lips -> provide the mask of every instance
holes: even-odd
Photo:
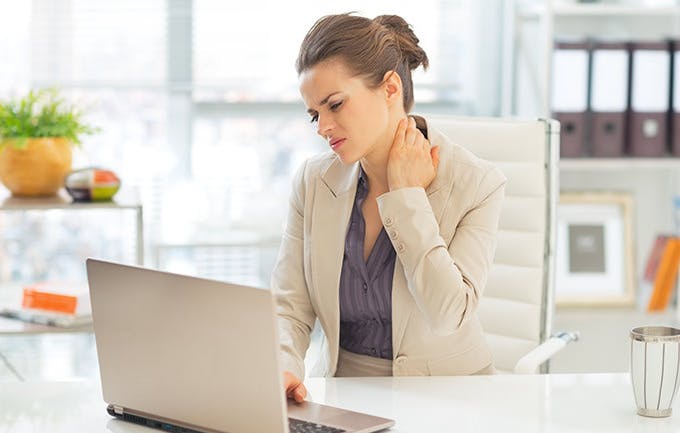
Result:
[[[333,150],[337,149],[339,147],[344,143],[346,139],[342,138],[339,138],[335,139],[331,139],[330,141],[330,145]]]

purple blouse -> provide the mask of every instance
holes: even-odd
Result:
[[[340,320],[340,347],[351,352],[392,360],[393,355],[392,344],[392,298],[391,293],[396,254],[392,244],[383,227],[366,262],[363,258],[365,229],[365,222],[361,211],[362,205],[368,193],[368,178],[361,168],[358,185],[346,238],[339,290]]]

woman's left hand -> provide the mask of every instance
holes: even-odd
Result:
[[[419,187],[427,188],[435,177],[439,162],[439,146],[431,147],[429,142],[416,127],[416,121],[412,118],[400,120],[389,154],[387,169],[388,184],[390,191],[407,187]]]

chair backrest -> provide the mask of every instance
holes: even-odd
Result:
[[[427,116],[432,125],[453,140],[478,156],[496,164],[507,176],[506,195],[500,215],[496,254],[479,308],[479,315],[494,356],[495,367],[502,372],[512,372],[518,360],[549,337],[552,329],[554,262],[555,217],[557,194],[557,169],[559,134],[559,123],[553,120],[528,120],[441,116]]]

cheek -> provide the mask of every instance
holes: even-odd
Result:
[[[383,104],[373,104],[362,118],[364,129],[369,136],[373,144],[378,141],[383,141],[386,135],[389,124],[389,115]]]
[[[360,127],[363,133],[372,136],[381,135],[381,131],[387,126],[387,112],[385,109],[384,105],[377,102],[373,99],[369,99],[360,105],[360,109],[352,115],[355,120],[356,125]]]

